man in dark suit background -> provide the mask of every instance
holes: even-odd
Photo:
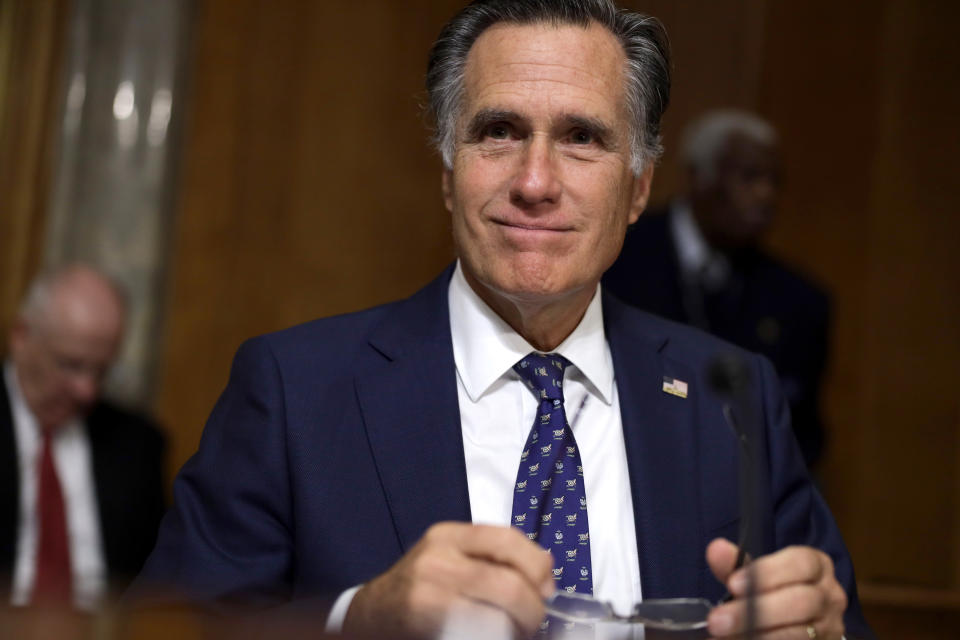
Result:
[[[547,599],[566,578],[587,575],[581,591],[625,608],[641,598],[701,596],[717,602],[728,587],[736,598],[710,612],[709,633],[718,637],[739,635],[745,627],[744,571],[735,571],[736,546],[720,538],[737,536],[737,442],[724,420],[723,402],[707,384],[707,362],[727,346],[701,332],[661,320],[602,295],[598,282],[619,252],[625,231],[646,206],[670,84],[666,37],[659,22],[599,0],[489,0],[472,3],[447,24],[431,51],[427,82],[443,162],[442,189],[460,259],[435,281],[407,300],[253,339],[239,349],[227,387],[210,416],[198,451],[175,481],[175,501],[133,594],[148,598],[151,588],[174,588],[193,602],[263,608],[299,599],[327,618],[328,628],[375,637],[431,637],[443,632],[457,611],[501,621],[505,635],[529,636],[541,624]],[[829,512],[804,471],[772,369],[763,359],[742,353],[755,380],[750,403],[764,422],[758,449],[767,453],[758,514],[766,556],[755,560],[762,628],[793,637],[840,639],[844,629],[870,636],[857,602],[852,566]],[[543,403],[524,382],[523,361],[538,356],[564,374],[551,380],[564,396]],[[551,515],[565,504],[555,485],[586,490],[572,505],[590,532],[568,537]],[[565,414],[552,436],[566,445],[532,444],[553,409]],[[525,533],[507,525],[527,520],[543,525]],[[576,477],[552,476],[574,467]],[[337,599],[332,607],[310,597]],[[581,593],[580,581],[562,590]]]
[[[94,610],[112,592],[121,591],[138,572],[153,545],[164,506],[162,471],[164,440],[158,429],[145,419],[100,400],[103,379],[119,348],[125,323],[126,303],[118,287],[102,273],[84,265],[72,265],[40,275],[30,288],[9,333],[9,359],[4,363],[0,399],[0,572],[4,577],[3,589],[12,605],[74,606],[82,610]]]
[[[776,133],[771,125],[755,115],[741,111],[723,110],[707,113],[688,127],[683,138],[681,153],[687,184],[686,192],[663,209],[649,211],[628,231],[622,252],[603,280],[605,287],[625,302],[675,321],[691,324],[772,360],[791,408],[793,428],[807,465],[815,469],[825,442],[818,397],[828,351],[829,299],[819,287],[761,248],[760,241],[772,222],[780,190],[781,166]]]

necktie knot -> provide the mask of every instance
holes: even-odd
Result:
[[[564,357],[556,353],[544,354],[532,352],[515,364],[513,368],[521,378],[540,400],[558,400],[562,403],[564,399],[562,385],[565,367],[571,364]]]

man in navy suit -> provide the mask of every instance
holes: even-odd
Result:
[[[432,637],[464,612],[502,623],[505,633],[526,636],[537,630],[563,564],[510,525],[517,491],[526,490],[522,449],[543,410],[513,367],[532,351],[569,361],[562,382],[566,414],[580,454],[589,525],[593,596],[624,606],[642,598],[701,596],[717,601],[728,588],[735,598],[710,612],[709,632],[716,637],[738,635],[746,620],[744,571],[734,571],[737,548],[726,539],[737,534],[737,443],[705,378],[707,361],[724,346],[708,336],[630,309],[600,294],[599,280],[619,252],[625,231],[646,206],[669,87],[666,37],[656,19],[617,10],[607,0],[487,0],[471,4],[448,23],[431,52],[427,81],[443,162],[443,194],[460,260],[411,299],[353,314],[321,320],[247,342],[237,353],[229,383],[210,417],[197,454],[184,466],[175,488],[175,507],[167,517],[139,588],[166,584],[199,601],[267,606],[318,595],[336,599],[327,626],[357,635]],[[799,638],[839,638],[847,630],[869,635],[857,602],[851,563],[830,514],[805,474],[772,369],[759,357],[747,356],[756,382],[751,400],[765,427],[758,448],[766,453],[763,507],[756,515],[767,532],[762,544],[769,554],[755,560],[760,628]]]
[[[628,230],[623,249],[602,280],[605,289],[630,304],[675,321],[691,324],[751,351],[763,354],[774,364],[790,407],[793,429],[808,467],[815,468],[822,452],[824,439],[819,403],[819,389],[827,358],[830,307],[828,297],[819,287],[763,249],[759,242],[773,221],[781,184],[781,171],[776,132],[771,125],[753,114],[734,110],[709,111],[686,129],[681,151],[687,182],[685,193],[660,210],[650,210]]]

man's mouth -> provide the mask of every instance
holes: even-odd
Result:
[[[572,231],[572,227],[566,225],[554,224],[543,224],[524,222],[520,222],[494,219],[493,222],[498,225],[511,229],[515,229],[519,231],[554,233],[560,233]]]

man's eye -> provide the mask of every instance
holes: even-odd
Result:
[[[501,124],[493,124],[487,127],[484,133],[484,137],[500,140],[509,138],[510,134],[510,129],[508,125],[500,123]]]
[[[582,145],[587,145],[595,142],[595,137],[592,132],[584,129],[576,129],[570,133],[570,141],[575,144]]]
[[[60,370],[71,373],[76,373],[85,370],[85,364],[82,360],[61,356],[55,356],[55,363]]]

